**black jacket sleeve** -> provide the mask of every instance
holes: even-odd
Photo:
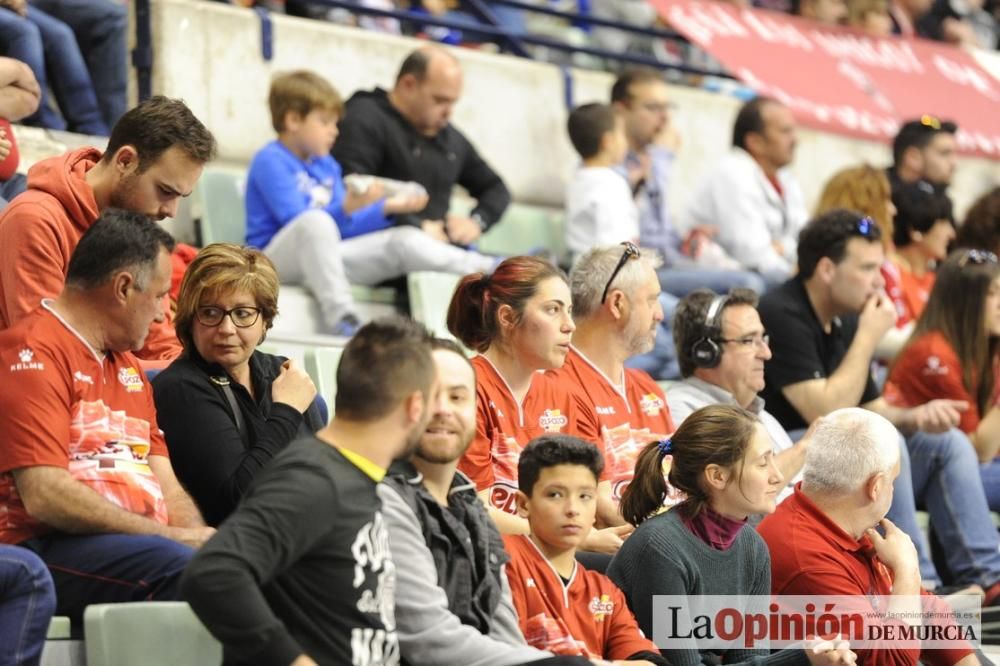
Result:
[[[343,118],[339,124],[339,134],[331,152],[334,158],[340,164],[344,176],[355,173],[376,175],[383,172],[382,166],[385,159],[385,148],[386,130],[382,114],[375,109],[366,108],[370,104],[362,103],[348,106]]]
[[[477,152],[474,146],[463,137],[466,146],[465,157],[458,180],[458,184],[465,188],[471,196],[477,200],[477,204],[471,213],[478,214],[488,227],[497,223],[510,203],[511,195],[505,184],[498,174],[486,163]]]

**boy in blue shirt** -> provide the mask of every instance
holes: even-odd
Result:
[[[393,226],[391,215],[421,211],[427,205],[427,195],[402,193],[386,199],[381,185],[377,182],[362,193],[354,193],[344,185],[340,166],[329,154],[338,132],[337,124],[343,112],[343,100],[330,83],[313,72],[301,70],[278,75],[272,82],[269,98],[272,123],[279,136],[256,153],[249,170],[246,196],[247,244],[261,248],[275,264],[283,282],[301,284],[308,288],[319,302],[325,333],[350,337],[360,325],[350,291],[350,283],[372,285],[417,270],[438,270],[463,273],[490,269],[495,259],[430,239],[418,229]]]

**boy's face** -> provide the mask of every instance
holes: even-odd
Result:
[[[580,547],[595,522],[597,494],[597,480],[589,469],[583,465],[563,464],[542,469],[529,497],[518,491],[517,496],[518,514],[529,521],[531,533],[545,554],[550,556]]]
[[[338,128],[339,116],[335,112],[319,109],[314,109],[303,117],[294,112],[289,113],[286,123],[287,131],[299,149],[300,153],[308,157],[321,157],[329,153],[339,133]]]

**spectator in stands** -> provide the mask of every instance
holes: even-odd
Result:
[[[605,475],[610,483],[598,485],[601,492],[609,492],[612,503],[604,502],[599,508],[613,510],[597,514],[602,524],[619,525],[625,522],[616,508],[626,487],[632,478],[637,457],[646,443],[665,438],[675,430],[663,391],[649,375],[640,370],[625,368],[625,360],[651,350],[663,314],[657,299],[660,289],[655,269],[655,258],[617,246],[593,248],[577,261],[570,276],[570,286],[576,327],[565,363],[555,375],[580,387],[599,424],[605,463]]]
[[[175,477],[156,419],[151,388],[130,350],[141,348],[153,320],[163,318],[161,302],[170,285],[170,252],[175,244],[169,234],[144,215],[109,209],[85,232],[71,258],[62,294],[0,334],[0,481],[0,542],[25,546],[38,554],[51,569],[58,598],[57,612],[79,621],[86,604],[178,598],[178,580],[193,551],[213,533]]]
[[[402,661],[413,664],[435,664],[439,666],[507,666],[535,661],[550,656],[527,645],[519,629],[517,615],[513,606],[505,566],[508,559],[500,535],[467,476],[456,470],[459,461],[476,432],[476,400],[475,371],[456,343],[438,338],[432,344],[439,385],[431,406],[432,416],[411,460],[395,462],[384,482],[378,487],[394,562],[407,563],[397,569],[395,612]]]
[[[622,589],[642,631],[651,636],[654,625],[653,600],[654,595],[768,595],[770,587],[770,559],[767,547],[747,520],[750,515],[772,513],[784,480],[773,458],[773,444],[765,429],[753,415],[738,407],[715,405],[696,411],[682,423],[671,439],[649,443],[637,462],[635,479],[626,491],[622,503],[623,516],[638,527],[613,560],[607,574]],[[702,663],[725,663],[786,664],[803,663],[824,664],[853,663],[853,653],[844,646],[816,651],[787,650],[771,654],[765,649],[732,649],[720,654],[681,646],[666,646],[660,653],[675,666],[691,666]],[[685,500],[668,512],[661,509],[668,489],[662,473],[662,463],[666,455],[673,455],[668,483],[685,494]]]
[[[538,257],[512,257],[502,262],[492,274],[477,273],[464,277],[455,290],[447,315],[448,330],[467,347],[479,353],[471,361],[476,373],[477,411],[475,436],[458,467],[471,479],[502,534],[525,534],[529,525],[516,515],[517,461],[524,446],[535,437],[547,432],[571,434],[596,444],[601,440],[593,409],[575,384],[545,371],[561,367],[566,360],[575,326],[571,316],[571,294],[562,271]],[[611,528],[592,532],[587,541],[587,550],[614,553],[628,529]],[[614,508],[602,510],[602,515],[610,515]]]
[[[904,471],[909,466],[912,473],[899,476],[891,516],[918,546],[924,579],[935,585],[941,581],[929,559],[922,532],[913,519],[913,499],[925,503],[940,539],[949,545],[945,556],[954,581],[964,585],[979,584],[987,593],[987,602],[1000,593],[1000,543],[990,521],[982,485],[967,482],[978,475],[976,456],[965,435],[955,428],[969,404],[957,400],[934,400],[906,409],[888,405],[872,379],[870,365],[875,345],[897,319],[891,300],[881,291],[884,283],[879,269],[884,260],[879,227],[854,212],[840,210],[821,215],[810,222],[799,237],[798,275],[762,297],[759,307],[760,317],[771,338],[772,358],[766,363],[764,396],[770,411],[787,431],[798,430],[837,408],[862,406],[883,415],[905,435],[906,445],[901,458]],[[899,484],[913,483],[905,490]]]
[[[920,404],[936,398],[947,398],[967,402],[970,408],[962,413],[959,428],[965,432],[976,451],[987,500],[992,510],[1000,510],[1000,464],[995,460],[1000,448],[1000,408],[996,404],[996,373],[1000,340],[1000,266],[994,253],[980,250],[957,250],[941,265],[926,309],[920,318],[910,340],[892,368],[886,393],[895,404],[904,406]]]
[[[915,37],[918,33],[918,23],[921,18],[926,15],[934,0],[889,0],[889,12],[892,23],[892,34],[908,37]]]
[[[893,238],[895,249],[883,266],[882,272],[886,282],[886,290],[895,303],[898,321],[915,321],[923,310],[934,283],[936,265],[947,257],[948,249],[956,234],[950,199],[942,191],[936,191],[924,181],[898,186],[893,194],[893,203],[896,210]]]
[[[701,225],[718,227],[716,239],[725,250],[745,267],[759,272],[770,285],[778,284],[792,272],[796,254],[796,237],[808,218],[800,188],[786,167],[792,162],[796,143],[796,123],[789,108],[770,98],[758,97],[748,102],[740,109],[734,125],[732,149],[715,168],[707,174],[689,203],[687,224],[689,228]]]
[[[41,92],[34,75],[26,64],[12,58],[0,57],[0,210],[5,207],[7,202],[26,188],[26,179],[16,172],[19,160],[19,154],[10,123],[21,120],[35,112],[38,108]]]
[[[846,22],[848,26],[858,29],[874,37],[889,37],[892,33],[893,23],[889,11],[889,0],[848,0],[847,4],[848,10]]]
[[[176,315],[177,333],[186,352],[153,380],[157,415],[179,480],[191,493],[209,525],[216,526],[230,515],[258,472],[294,439],[316,433],[324,424],[315,398],[317,389],[305,371],[291,360],[256,350],[277,316],[278,277],[272,263],[260,251],[228,244],[213,244],[201,250],[183,277]]]
[[[126,110],[128,53],[127,46],[128,6],[118,0],[28,0],[31,6],[68,25],[72,30],[76,41],[86,63],[103,120],[107,127],[113,127]]]
[[[900,460],[894,425],[868,410],[849,408],[837,410],[820,420],[807,455],[804,478],[791,498],[781,503],[772,515],[765,517],[758,530],[771,551],[771,592],[776,595],[851,596],[859,606],[856,610],[873,623],[889,612],[906,619],[885,620],[888,625],[919,624],[919,618],[908,619],[904,611],[912,610],[905,596],[929,595],[921,587],[917,553],[907,534],[885,517],[893,496],[893,480],[900,472]],[[859,664],[891,663],[978,664],[971,646],[929,651],[902,646],[896,641],[877,641],[878,648],[872,651],[870,642],[858,649]],[[880,597],[888,597],[888,607],[882,605]]]
[[[827,25],[843,25],[848,15],[848,7],[845,0],[798,0],[796,14],[804,18]]]
[[[78,240],[105,208],[115,207],[141,213],[160,220],[175,215],[179,199],[190,194],[206,162],[214,158],[216,146],[213,136],[181,101],[155,96],[127,112],[116,124],[104,153],[88,146],[36,163],[28,172],[28,189],[0,214],[0,331],[9,327],[39,306],[40,299],[57,295],[62,288],[69,260]],[[181,350],[170,321],[158,321],[138,356],[147,360],[173,360]]]
[[[718,404],[740,407],[755,415],[770,437],[775,451],[774,462],[789,485],[798,482],[809,440],[805,437],[794,443],[775,418],[765,410],[765,402],[758,394],[764,389],[764,365],[771,357],[769,339],[756,309],[758,298],[755,292],[745,289],[736,289],[726,294],[718,295],[708,290],[696,290],[683,299],[675,314],[674,335],[684,380],[670,387],[667,398],[671,414],[680,423],[702,407]],[[789,491],[786,486],[779,499]]]
[[[568,182],[565,196],[566,216],[566,242],[574,260],[595,246],[610,245],[625,241],[637,244],[639,240],[639,215],[627,179],[613,168],[624,161],[627,147],[623,118],[609,105],[593,103],[578,106],[568,115],[567,128],[570,140],[582,161]]]
[[[452,111],[462,92],[462,70],[457,60],[449,51],[437,46],[423,46],[410,53],[402,64],[392,91],[377,88],[371,92],[357,92],[348,100],[339,138],[332,153],[347,173],[369,174],[404,181],[415,181],[423,185],[429,195],[427,207],[415,214],[396,216],[394,224],[422,229],[429,238],[465,247],[475,243],[484,231],[499,221],[510,200],[510,195],[502,180],[479,155],[462,133],[449,122]],[[449,212],[452,188],[461,185],[478,203],[468,216]]]
[[[26,119],[25,123],[58,130],[67,130],[91,135],[108,136],[108,126],[101,115],[91,77],[73,32],[68,25],[23,0],[1,0],[0,5],[0,42],[4,55],[22,61],[30,67],[40,87],[41,95],[38,110]],[[61,116],[50,106],[47,94],[50,84],[58,102]]]
[[[394,609],[395,566],[376,488],[393,459],[410,455],[425,431],[437,382],[428,334],[420,325],[399,317],[367,323],[347,344],[338,368],[335,418],[320,433],[294,441],[260,473],[242,503],[192,561],[182,580],[183,594],[204,624],[223,645],[225,662],[281,666],[292,664],[364,664],[390,666],[400,661]]]
[[[998,28],[997,21],[993,14],[984,7],[984,0],[971,0],[959,3],[948,0],[934,0],[929,10],[917,23],[917,32],[928,38],[959,45],[989,50],[996,49]]]
[[[50,622],[56,606],[56,598],[52,579],[45,564],[36,554],[25,548],[0,543],[0,664],[7,666],[39,666]]]
[[[617,112],[624,118],[629,150],[625,162],[639,210],[640,246],[657,251],[663,257],[663,265],[659,270],[661,287],[670,294],[680,297],[699,287],[707,287],[716,291],[725,291],[734,287],[746,287],[762,293],[765,286],[760,276],[750,271],[739,270],[739,264],[726,255],[710,238],[715,232],[714,226],[693,229],[686,243],[673,225],[667,193],[675,154],[662,140],[664,134],[670,130],[670,113],[669,90],[660,72],[648,69],[632,69],[621,74],[612,86],[611,101]],[[669,311],[673,311],[677,300],[671,298]]]
[[[668,662],[660,656],[657,646],[640,631],[621,591],[602,573],[586,569],[575,561],[576,552],[593,526],[597,509],[597,485],[603,469],[602,453],[590,443],[568,435],[548,434],[532,440],[521,453],[518,466],[517,512],[528,520],[530,534],[508,535],[502,539],[510,558],[507,569],[522,632],[533,646],[560,654],[637,662],[649,666],[669,666]],[[599,610],[594,607],[595,598],[603,605]]]
[[[886,170],[894,193],[901,184],[911,184],[922,180],[928,182],[936,189],[943,191],[950,185],[957,167],[957,145],[955,136],[958,126],[953,122],[939,119],[925,114],[919,119],[908,121],[902,125],[893,142],[893,165]]]
[[[854,211],[873,220],[880,230],[883,249],[887,258],[881,268],[886,293],[896,305],[897,317],[895,326],[886,333],[876,347],[875,358],[887,361],[893,359],[906,341],[913,327],[914,317],[908,309],[903,293],[902,280],[896,267],[891,260],[893,253],[894,221],[897,211],[893,203],[890,185],[885,171],[866,165],[841,169],[828,180],[821,194],[815,213],[821,215],[837,209],[845,209]]]
[[[957,247],[990,251],[996,253],[1000,252],[1000,187],[996,187],[978,198],[967,211],[964,221],[957,229],[955,243]]]
[[[271,85],[270,99],[272,123],[279,136],[256,154],[250,168],[246,196],[248,244],[262,248],[277,267],[282,280],[306,285],[319,302],[326,333],[350,337],[360,325],[350,290],[350,282],[372,285],[422,269],[466,273],[491,269],[497,260],[429,237],[415,227],[395,226],[389,217],[423,209],[427,202],[426,195],[399,194],[384,199],[381,185],[374,184],[363,194],[356,194],[342,183],[340,166],[328,153],[338,134],[337,124],[344,108],[338,92],[324,79],[311,71],[295,71],[277,76]],[[359,108],[358,114],[371,113]]]

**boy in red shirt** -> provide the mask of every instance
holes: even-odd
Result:
[[[597,483],[604,465],[600,453],[592,444],[571,436],[554,434],[540,436],[525,447],[518,463],[517,511],[530,525],[531,535],[504,535],[504,542],[511,559],[507,566],[507,573],[521,629],[530,645],[558,654],[631,661],[653,665],[667,665],[654,643],[643,636],[622,592],[604,575],[584,568],[575,561],[576,551],[594,524],[597,500]]]

